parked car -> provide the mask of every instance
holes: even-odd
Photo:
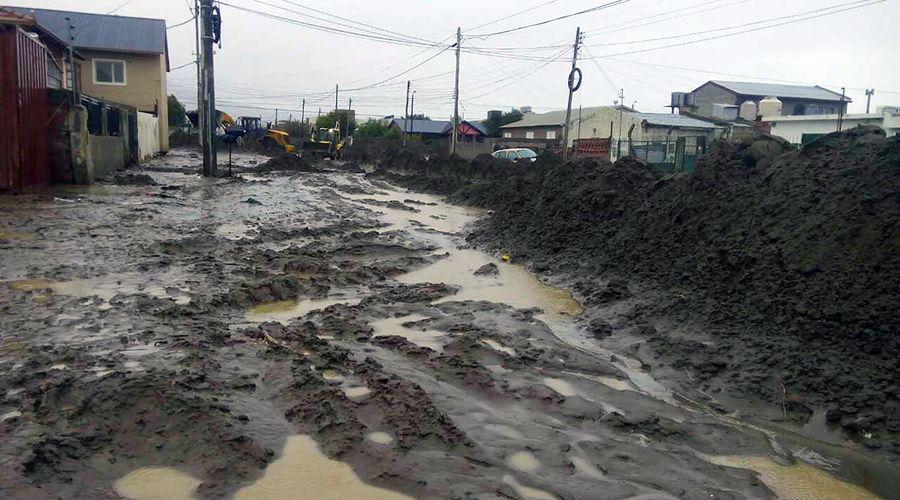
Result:
[[[537,158],[537,154],[533,150],[525,148],[513,148],[509,149],[505,149],[496,151],[491,155],[495,158],[509,160],[515,162],[535,162]]]

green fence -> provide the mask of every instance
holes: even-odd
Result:
[[[648,163],[655,169],[666,173],[683,172],[692,172],[696,167],[698,158],[705,151],[706,143],[706,137],[683,137],[675,138],[669,141],[639,141],[623,142],[622,146],[627,146],[627,156],[640,159]]]

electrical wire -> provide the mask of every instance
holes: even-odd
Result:
[[[197,16],[192,16],[192,17],[182,22],[169,26],[166,27],[166,30],[168,30],[176,28],[186,24],[195,20]]]
[[[630,20],[605,26],[598,30],[589,29],[584,32],[593,36],[604,35],[610,33],[625,31],[645,26],[656,24],[670,20],[696,15],[731,6],[746,3],[753,0],[739,0],[729,3],[695,11],[693,9],[723,2],[724,0],[712,0],[690,6]],[[667,15],[669,14],[677,14],[672,16],[650,21],[652,19]]]
[[[760,27],[694,40],[687,41],[678,43],[618,53],[599,56],[598,59],[616,57],[672,48],[678,47],[744,34],[773,28],[827,16],[858,9],[885,2],[886,0],[862,0],[869,2],[861,5],[857,5],[800,19],[797,19]]]
[[[471,37],[485,39],[492,36],[506,34],[552,23],[561,20],[617,6],[628,2],[631,0],[613,0],[613,1],[587,9],[530,24],[496,32],[491,33],[470,35]]]
[[[466,31],[472,31],[503,21],[516,17],[520,15],[537,9],[545,6],[553,4],[558,2],[560,0],[550,0],[529,8],[507,15],[505,15],[492,21],[487,22],[471,28],[467,28]]]
[[[351,31],[314,24],[287,17],[269,13],[225,2],[220,0],[218,4],[247,13],[251,13],[259,16],[325,32],[353,37],[367,39],[396,45],[419,46],[424,46],[433,47],[437,45],[429,43],[400,39],[394,37],[373,35],[371,34]]]
[[[814,13],[826,11],[841,7],[865,3],[871,0],[857,0],[855,1],[821,8],[799,13],[756,21],[720,28],[705,30],[689,33],[637,40],[593,44],[590,46],[605,46],[628,45],[638,44],[656,41],[668,40],[682,38],[716,32],[727,31],[745,27],[758,25],[781,20],[795,18]]]

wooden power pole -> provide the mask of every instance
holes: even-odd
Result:
[[[202,135],[203,176],[215,176],[217,172],[217,163],[215,141],[214,142],[216,123],[215,90],[213,46],[215,37],[214,29],[212,0],[200,0],[201,34],[202,59],[201,64],[202,95],[203,99],[201,111]]]
[[[581,77],[580,72],[577,67],[577,59],[581,41],[580,27],[577,28],[573,52],[572,67],[568,79],[568,84],[569,90],[566,116],[566,120],[564,128],[563,141],[563,160],[568,160],[568,144],[571,116],[573,96],[575,91],[581,86]],[[575,82],[575,76],[577,72],[579,75],[577,85]]]
[[[457,150],[459,119],[459,86],[460,64],[461,36],[461,28],[458,27],[457,31],[456,54],[455,84],[454,95],[454,107],[453,124],[451,150],[451,156],[455,155]]]

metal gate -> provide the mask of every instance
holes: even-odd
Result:
[[[24,31],[14,26],[0,26],[0,189],[21,189],[28,187],[49,185],[51,178],[50,151],[50,110],[47,84],[48,80],[46,48],[42,44],[26,35]]]

